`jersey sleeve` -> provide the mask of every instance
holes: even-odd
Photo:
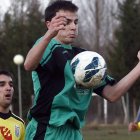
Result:
[[[52,51],[53,53],[54,49],[61,45],[60,43],[53,39],[52,39],[46,47],[46,48],[40,61],[39,66],[40,68],[40,66],[44,67],[49,60],[50,60],[52,56]],[[43,38],[44,37],[41,37],[38,39],[37,40],[33,46],[34,47],[36,47],[40,42]]]
[[[102,92],[105,86],[108,85],[114,85],[116,83],[115,79],[111,77],[108,75],[107,75],[105,79],[100,86],[97,87],[93,89],[93,92],[99,95],[100,96],[102,96]]]

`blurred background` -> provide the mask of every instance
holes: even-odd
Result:
[[[107,63],[108,71],[112,77],[114,77],[117,81],[124,76],[136,65],[138,61],[137,57],[137,53],[140,48],[140,0],[72,0],[79,8],[79,34],[78,39],[74,43],[74,45],[90,50],[95,51],[102,55],[105,59]],[[15,93],[12,106],[12,109],[15,114],[19,115],[26,121],[26,116],[29,109],[32,104],[33,92],[32,82],[31,77],[31,73],[24,70],[23,63],[28,51],[32,46],[35,42],[37,38],[43,35],[46,31],[44,20],[44,12],[45,8],[48,4],[55,0],[7,0],[3,1],[1,0],[0,3],[0,69],[7,69],[14,73],[15,77]],[[140,80],[138,80],[133,87],[129,90],[127,94],[115,103],[110,103],[93,93],[93,97],[87,115],[87,126],[98,124],[127,124],[135,119],[140,103]],[[14,57],[20,54],[20,56],[14,59]]]

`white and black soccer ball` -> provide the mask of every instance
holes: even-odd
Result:
[[[71,64],[71,68],[74,75],[75,80],[77,85],[80,85],[84,87],[89,88],[99,86],[104,79],[106,74],[107,66],[106,68],[106,63],[103,57],[99,54],[95,52],[91,51],[85,51],[78,54],[72,59]]]

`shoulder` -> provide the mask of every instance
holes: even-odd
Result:
[[[37,39],[34,44],[33,47],[37,45],[42,39],[44,37],[41,37]]]
[[[16,120],[20,122],[24,125],[25,124],[23,119],[13,113],[11,113],[11,117],[12,117]]]
[[[76,47],[72,46],[72,48],[74,52],[75,56],[76,55],[81,52],[86,51],[86,49],[78,47]]]
[[[73,49],[79,51],[79,52],[82,51],[80,52],[84,51],[88,51],[85,49],[80,47],[74,46],[72,46]]]

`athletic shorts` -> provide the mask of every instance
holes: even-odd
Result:
[[[74,128],[72,124],[71,123],[67,123],[64,125],[58,127],[50,126],[52,125],[47,126],[43,124],[39,124],[38,122],[33,119],[29,122],[29,123],[26,128],[25,139],[26,140],[83,140],[82,134],[81,133],[79,129]]]

